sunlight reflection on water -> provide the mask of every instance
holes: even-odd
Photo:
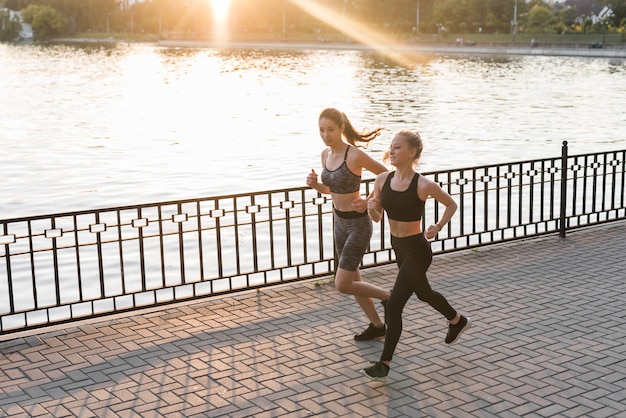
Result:
[[[138,44],[112,47],[78,46],[21,46],[0,44],[0,105],[3,110],[0,126],[0,165],[4,174],[0,218],[4,218],[251,191],[302,186],[310,167],[319,171],[322,144],[317,132],[317,116],[324,107],[333,106],[344,110],[358,128],[385,125],[388,129],[367,151],[379,160],[394,131],[403,128],[420,129],[426,145],[420,169],[429,171],[560,155],[562,140],[568,140],[573,154],[626,148],[625,63],[619,60],[553,57],[481,58],[464,57],[425,57],[413,68],[401,68],[373,53],[346,50],[170,49]]]

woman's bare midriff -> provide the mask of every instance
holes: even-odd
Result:
[[[422,232],[421,227],[421,220],[417,221],[405,222],[401,221],[389,220],[390,232],[393,236],[400,238],[416,235],[420,234]]]
[[[353,202],[356,200],[361,199],[360,192],[357,191],[353,193],[343,194],[331,193],[334,208],[342,212],[346,212],[355,211],[355,208],[353,206]]]

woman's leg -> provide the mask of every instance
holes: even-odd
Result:
[[[359,270],[359,266],[370,242],[372,231],[372,222],[370,218],[366,216],[354,219],[347,219],[335,216],[335,242],[338,255],[339,263],[335,278],[335,284],[337,289],[342,293],[349,294],[357,297],[374,298],[383,301],[388,299],[390,292],[372,284],[363,282]]]
[[[422,234],[414,236],[402,238],[392,237],[392,243],[399,268],[398,275],[388,302],[386,311],[388,328],[381,360],[387,363],[391,360],[402,331],[402,312],[411,294],[415,293],[420,300],[425,301],[449,320],[453,319],[457,316],[456,312],[442,295],[431,288],[427,278],[426,273],[432,261],[432,251],[429,243]]]
[[[428,281],[426,273],[432,261],[432,252],[430,242],[421,234],[416,236],[413,243],[412,254],[417,260],[415,288],[415,294],[421,300],[427,303],[450,321],[457,317],[457,313],[452,307],[444,296],[438,292],[432,289]]]
[[[377,327],[382,327],[383,323],[379,315],[372,297],[382,300],[386,300],[389,296],[389,292],[385,290],[362,281],[359,268],[354,272],[342,269],[338,269],[335,278],[335,283],[336,287],[341,293],[353,295],[363,311],[369,319],[370,323]]]
[[[342,293],[352,295],[358,298],[372,298],[384,301],[388,299],[390,294],[389,291],[369,283],[363,282],[358,267],[356,271],[350,271],[339,268],[336,273],[335,278],[335,285],[338,291]]]
[[[406,254],[397,247],[392,236],[392,245],[396,254],[396,258],[399,271],[391,293],[390,297],[386,303],[386,314],[387,332],[385,338],[384,347],[379,361],[371,366],[361,370],[364,375],[373,380],[385,380],[389,371],[389,365],[391,361],[402,332],[402,312],[410,296],[414,293],[413,274],[416,267],[416,261],[410,257],[405,258]]]
[[[430,244],[421,233],[420,235],[403,238],[391,238],[399,269],[398,275],[386,307],[386,315],[387,331],[383,350],[379,362],[361,371],[367,377],[374,380],[384,380],[389,372],[389,365],[392,359],[402,331],[402,312],[411,294],[415,293],[419,299],[425,301],[448,319],[451,323],[445,342],[449,344],[455,343],[461,334],[471,326],[471,319],[458,315],[443,296],[431,288],[426,277],[426,273],[432,261],[432,253]],[[459,322],[455,326],[452,322]]]
[[[403,326],[402,315],[405,306],[414,291],[413,275],[416,263],[412,260],[408,259],[403,259],[397,256],[399,271],[390,296],[386,304],[386,315],[387,331],[385,339],[383,351],[379,360],[388,365],[392,358],[401,335]]]
[[[426,276],[426,270],[419,269],[420,274],[417,277],[417,284],[415,293],[419,299],[426,302],[449,320],[448,332],[444,341],[448,344],[453,344],[457,342],[462,333],[471,327],[472,319],[467,317],[457,314],[456,310],[452,307],[444,296],[431,288]],[[416,244],[417,256],[418,260],[421,260],[420,265],[430,264],[432,260],[432,253],[430,244],[423,235],[419,235]]]
[[[348,219],[335,216],[335,241],[339,263],[335,276],[335,286],[341,293],[353,295],[371,323],[376,327],[382,328],[384,324],[377,311],[373,298],[383,301],[388,299],[390,292],[374,285],[363,282],[359,268],[363,256],[369,244],[372,232],[372,221],[368,216],[352,219]]]

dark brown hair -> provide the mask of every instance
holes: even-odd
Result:
[[[367,143],[373,140],[380,135],[381,131],[385,128],[380,127],[370,131],[364,130],[366,131],[357,132],[348,118],[344,113],[334,108],[326,108],[321,113],[318,120],[324,118],[331,120],[336,123],[339,127],[344,126],[344,130],[343,135],[351,145],[359,147],[358,142]]]

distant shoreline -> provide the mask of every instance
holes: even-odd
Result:
[[[585,45],[559,46],[543,46],[539,45],[534,47],[527,46],[491,45],[458,45],[405,44],[399,45],[380,46],[385,50],[389,51],[465,55],[530,55],[563,56],[597,57],[608,58],[619,58],[626,59],[626,48],[607,47],[603,48],[591,48]],[[168,41],[157,41],[158,46],[175,47],[225,47],[254,48],[295,49],[338,49],[361,50],[376,50],[380,48],[359,44],[340,43],[272,42],[224,42]]]
[[[539,44],[533,47],[529,45],[493,44],[464,45],[442,44],[405,44],[372,46],[356,43],[322,42],[249,41],[202,41],[180,40],[159,40],[143,42],[163,47],[176,48],[204,48],[287,49],[368,50],[380,50],[390,52],[402,52],[425,53],[437,55],[480,55],[505,56],[520,55],[586,57],[626,59],[626,45],[616,46],[605,46],[601,48],[592,48],[587,45],[574,44],[548,45]],[[59,38],[49,41],[56,43],[103,43],[107,44],[124,43],[134,43],[138,41],[117,40],[113,38],[96,39],[86,38]]]

